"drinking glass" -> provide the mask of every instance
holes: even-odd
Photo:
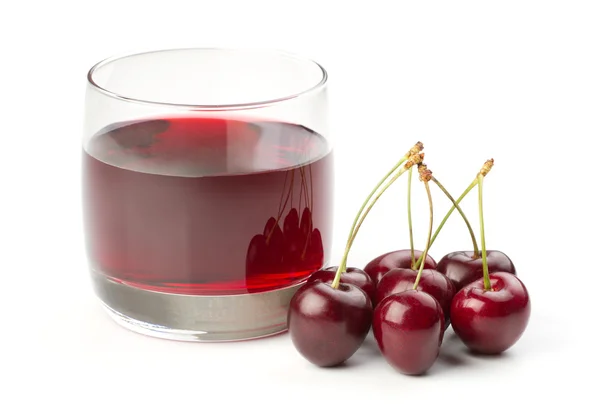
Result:
[[[281,51],[218,49],[168,49],[110,58],[93,66],[89,72],[86,94],[82,165],[84,228],[88,261],[94,291],[112,318],[124,327],[145,334],[178,340],[221,341],[257,338],[286,330],[289,299],[313,272],[328,265],[332,235],[333,171],[333,149],[327,126],[327,73],[317,62]]]

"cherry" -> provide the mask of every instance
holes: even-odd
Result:
[[[482,277],[483,265],[481,257],[474,258],[474,251],[458,251],[447,254],[443,257],[438,264],[437,269],[440,273],[445,274],[454,284],[457,291],[476,280]],[[514,265],[510,258],[502,252],[494,250],[488,250],[487,255],[489,273],[504,272],[516,275],[516,270]]]
[[[451,320],[454,331],[465,344],[473,351],[485,354],[498,354],[506,350],[515,344],[525,331],[530,316],[531,306],[528,292],[525,286],[516,276],[509,273],[499,272],[490,275],[491,290],[485,290],[483,277],[466,286],[455,295],[451,307]]]
[[[302,250],[301,257],[302,261],[312,268],[319,268],[323,265],[324,254],[322,240],[320,231],[317,228],[313,229],[312,216],[311,210],[307,207],[305,207],[302,213],[300,224],[300,239],[302,243]]]
[[[312,215],[310,210],[307,206],[303,210],[302,215],[300,221],[300,231],[304,239],[305,238],[309,238],[311,233],[313,229],[312,220]]]
[[[294,266],[298,264],[304,249],[306,240],[302,238],[299,226],[299,219],[297,210],[293,207],[285,217],[284,222],[283,235],[284,233],[283,261],[286,266]]]
[[[263,232],[263,235],[269,239],[269,240],[275,237],[277,239],[283,239],[283,232],[280,227],[277,221],[274,217],[270,217],[265,225]]]
[[[373,331],[379,348],[388,363],[398,371],[406,374],[415,375],[422,374],[430,368],[438,357],[441,343],[443,338],[445,322],[443,309],[438,301],[431,295],[418,289],[424,273],[425,261],[422,261],[411,289],[387,296],[376,306],[373,321]],[[425,185],[429,203],[429,228],[424,256],[425,258],[430,245],[433,221],[433,207],[430,189],[428,183],[431,179],[431,171],[423,164],[419,164],[420,179]],[[400,274],[393,269],[383,277],[378,287],[386,287],[386,278],[393,280],[394,274]],[[403,269],[408,272],[415,273],[412,269]]]
[[[432,366],[438,356],[444,330],[444,315],[440,304],[430,295],[422,291],[408,290],[387,297],[376,306],[373,317],[373,332],[379,348],[387,362],[394,368],[402,373],[412,375],[422,374]]]
[[[370,329],[372,320],[372,307],[371,300],[365,292],[353,285],[341,283],[335,288],[328,284],[321,281],[304,284],[295,294],[292,298],[288,313],[288,327],[292,342],[299,353],[312,363],[318,366],[325,367],[336,366],[346,361],[356,352],[363,342]]]
[[[274,217],[270,217],[265,226],[263,233],[266,239],[268,251],[266,260],[272,271],[278,272],[277,271],[281,270],[285,241],[283,232]]]
[[[450,306],[455,293],[455,289],[453,284],[447,277],[432,269],[424,269],[417,290],[425,292],[429,294],[437,300],[443,310],[445,318],[445,329],[450,325]],[[412,289],[415,283],[418,272],[411,269],[393,269],[384,275],[377,286],[374,304],[376,305],[390,295]]]
[[[467,285],[456,294],[452,302],[450,314],[453,328],[458,337],[473,351],[488,354],[498,354],[508,349],[518,341],[524,332],[528,323],[531,310],[528,292],[524,284],[513,274],[506,272],[497,272],[490,275],[488,265],[485,238],[483,208],[483,180],[485,173],[481,172],[477,177],[479,193],[479,212],[482,252],[482,269],[483,277]]]
[[[248,279],[252,279],[252,275],[259,274],[263,271],[265,267],[269,265],[269,250],[266,241],[266,237],[261,234],[256,234],[251,240],[248,247],[246,257],[246,274]]]
[[[295,238],[297,234],[298,234],[300,230],[299,225],[299,219],[298,212],[296,208],[292,208],[285,217],[283,231],[286,238]]]
[[[353,267],[347,267],[345,272],[341,274],[340,279],[341,283],[354,285],[362,290],[373,300],[375,295],[375,285],[367,274],[363,270]],[[332,284],[339,266],[332,266],[327,268],[317,271],[311,275],[307,281],[309,283],[316,281],[320,281]]]
[[[324,248],[321,234],[319,229],[314,228],[311,234],[311,237],[306,255],[306,259],[312,268],[319,268],[323,265],[324,261]]]
[[[368,274],[375,283],[377,285],[385,274],[392,269],[397,268],[411,268],[411,249],[403,249],[401,250],[393,251],[381,255],[372,260],[364,267],[364,271]],[[425,261],[425,269],[436,269],[437,263],[431,256],[427,255]],[[415,259],[419,259],[423,253],[422,251],[414,249]]]

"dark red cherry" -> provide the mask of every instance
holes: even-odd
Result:
[[[490,275],[491,290],[485,292],[483,278],[475,281],[466,286],[457,293],[452,302],[450,315],[453,328],[458,337],[473,351],[486,354],[499,354],[512,346],[520,339],[526,328],[530,317],[531,307],[528,291],[523,283],[515,275],[505,272],[498,272]]]
[[[432,366],[437,358],[444,331],[444,315],[440,304],[430,295],[424,292],[411,289],[397,294],[390,295],[380,302],[375,309],[373,317],[373,332],[379,348],[387,362],[398,371],[405,374],[414,375],[423,374]]]
[[[340,283],[351,284],[363,290],[373,300],[375,293],[375,285],[367,274],[363,270],[353,267],[347,267],[346,272],[341,274]],[[331,284],[333,281],[338,268],[338,266],[333,266],[314,272],[306,282],[309,283],[316,281],[320,281]]]
[[[322,267],[324,263],[324,248],[320,231],[314,228],[311,234],[311,239],[305,256],[305,260],[311,268],[318,269]]]
[[[304,238],[310,238],[311,233],[313,229],[312,220],[312,215],[310,210],[307,206],[303,210],[302,215],[300,221],[300,231]]]
[[[264,236],[267,237],[270,235],[274,227],[276,227],[280,228],[278,225],[276,218],[272,217],[270,217],[267,221],[264,228],[263,233]]]
[[[341,283],[337,289],[332,288],[330,284],[318,281],[304,285],[292,297],[288,313],[288,328],[291,339],[298,352],[309,361],[317,366],[326,367],[339,365],[351,357],[361,345],[370,329],[372,318],[372,307],[371,300],[364,291],[352,285]]]
[[[291,237],[295,238],[299,232],[300,228],[299,227],[299,218],[298,211],[294,208],[292,208],[285,217],[284,222],[283,230],[285,238],[291,238]]]
[[[282,264],[285,247],[284,235],[280,227],[272,216],[267,222],[264,229],[263,234],[266,238],[266,243],[268,247],[267,261],[270,267],[270,270],[276,272],[280,271]]]
[[[421,276],[417,290],[426,292],[435,298],[440,305],[444,313],[445,319],[445,329],[449,326],[450,310],[450,306],[455,293],[455,289],[453,283],[444,275],[434,270],[428,269],[424,269]],[[384,275],[377,286],[376,292],[375,305],[390,295],[413,289],[418,272],[410,269],[392,269]]]
[[[299,226],[299,219],[297,210],[293,207],[285,217],[283,233],[284,235],[283,260],[284,265],[294,267],[298,266],[301,261],[301,257],[304,250],[306,240],[302,238]]]
[[[483,267],[481,258],[473,259],[474,251],[459,251],[450,253],[444,256],[437,265],[437,270],[447,276],[455,285],[457,291],[467,285],[483,276]],[[514,264],[508,256],[500,251],[488,250],[487,255],[488,273],[505,272],[516,275],[516,270]]]
[[[365,266],[364,270],[371,278],[375,283],[377,285],[385,273],[394,268],[411,268],[411,253],[410,249],[405,249],[403,250],[393,251],[381,255],[371,261]],[[425,260],[425,269],[435,269],[437,264],[435,260],[429,254]],[[415,249],[415,261],[421,256],[423,252]]]
[[[261,274],[269,264],[269,250],[267,245],[265,236],[261,234],[256,234],[251,240],[247,249],[246,262],[246,274],[249,278],[254,275]]]

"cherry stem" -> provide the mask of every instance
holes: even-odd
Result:
[[[458,207],[460,203],[468,194],[474,187],[478,185],[478,176],[480,175],[484,177],[490,172],[494,164],[494,159],[489,159],[484,163],[477,176],[465,190],[461,195],[456,201],[450,209],[439,225],[430,242],[430,247],[433,243],[446,222],[454,210]],[[422,255],[417,262],[417,266],[419,266],[426,256]],[[475,258],[479,258],[479,252],[475,250],[474,254]]]
[[[442,220],[432,237],[430,243],[430,247],[434,243],[439,233],[450,216],[457,206],[477,184],[477,180],[474,180],[461,195],[456,201],[456,205],[453,205]],[[423,253],[418,260],[416,266],[420,266],[426,257]]]
[[[309,172],[310,192],[310,208],[311,216],[312,218],[313,208],[313,184],[312,169],[312,165],[310,165],[308,166]]]
[[[309,216],[309,227],[304,245],[301,256],[302,259],[304,259],[306,254],[310,239],[311,239],[312,225],[312,209]],[[308,189],[306,175],[304,172],[303,168],[301,168],[302,182],[303,186],[302,188],[305,193],[305,207],[309,207],[309,202]],[[302,218],[304,212],[302,212],[300,218]]]
[[[310,200],[309,191],[308,181],[309,182],[306,172],[305,168],[303,168],[302,173],[302,175],[304,183],[305,199],[305,204],[307,208],[309,205],[309,198]]]
[[[306,175],[304,169],[304,167],[303,167],[298,170],[300,170],[301,178],[301,196],[304,195],[304,201],[306,205],[304,206],[308,207],[309,203],[308,190]],[[299,207],[302,207],[302,199],[301,197]]]
[[[483,204],[483,181],[484,175],[480,173],[477,177],[478,184],[479,198],[478,197],[479,205],[479,214],[480,230],[480,234],[482,249],[482,263],[483,267],[484,289],[487,291],[491,290],[491,285],[489,275],[489,271],[487,261],[487,257],[485,239],[484,225]]]
[[[346,270],[348,255],[351,247],[364,220],[374,205],[385,191],[405,172],[413,165],[422,161],[423,155],[416,153],[409,156],[410,160],[399,171],[398,169],[407,159],[406,155],[394,166],[393,170],[390,171],[380,180],[364,202],[354,220],[342,260],[336,272],[336,274],[331,286],[337,289],[339,286],[341,276]],[[391,176],[390,180],[377,192],[381,185]],[[374,199],[369,203],[372,197]],[[374,197],[373,194],[377,193]]]
[[[415,270],[415,255],[414,250],[413,227],[412,223],[411,202],[412,177],[413,166],[411,166],[408,173],[408,184],[407,199],[408,223],[410,244],[411,260],[411,269]]]
[[[362,213],[367,205],[369,201],[381,186],[384,182],[390,176],[405,162],[407,158],[403,157],[385,176],[384,178],[380,180],[368,196],[360,208],[352,224],[346,247],[346,251],[349,250],[349,246],[352,242],[354,238],[353,239],[354,232],[360,217]],[[340,268],[342,268],[341,272],[346,272],[346,253],[342,261],[343,267],[341,264]],[[337,284],[336,286],[333,288],[337,288]]]
[[[291,181],[290,194],[290,209],[294,208],[293,207],[294,188],[293,186],[295,174],[295,171],[292,171]]]
[[[299,195],[299,206],[298,204],[299,210],[299,215],[301,212],[302,204],[305,187],[304,189],[304,177],[303,173],[302,168],[299,169],[301,177],[301,181]]]
[[[391,176],[406,160],[406,158],[402,158],[385,176],[384,178],[379,181],[375,187],[368,196],[360,208],[357,215],[354,220],[351,227],[349,238],[351,238],[354,232],[354,230],[361,215],[367,205],[369,201],[389,176]]]
[[[278,212],[278,215],[277,216],[279,217],[282,210],[282,206],[286,189],[287,182],[289,174],[290,173],[286,171],[286,173],[284,179],[283,190],[281,195],[279,204],[277,212]]]
[[[432,180],[440,189],[447,197],[453,204],[453,206],[459,213],[463,219],[467,227],[471,237],[473,245],[473,249],[474,253],[473,258],[475,259],[479,257],[479,250],[476,238],[473,230],[470,223],[467,218],[463,211],[458,204],[444,186],[439,182],[437,178],[433,177],[432,176]]]
[[[280,200],[280,207],[278,208],[278,212],[275,226],[273,226],[269,232],[269,233],[266,238],[266,243],[269,244],[272,235],[276,226],[278,225],[282,215],[285,210],[286,207],[292,191],[294,175],[293,171],[292,174],[290,182],[290,187],[287,193],[286,198],[282,205]],[[287,172],[284,181],[284,191],[285,193],[285,188],[287,181]],[[292,201],[292,205],[293,207],[293,203]],[[282,196],[283,198],[283,193]]]
[[[370,211],[374,205],[381,196],[401,175],[407,171],[407,168],[402,168],[399,172],[394,175],[390,180],[374,198],[371,204],[367,208],[361,217],[352,235],[350,243],[353,243],[361,226],[365,219],[367,215]]]
[[[305,181],[310,183],[310,193],[309,192],[309,187],[306,185],[306,190],[307,198],[306,202],[310,212],[309,219],[309,228],[307,236],[301,258],[303,259],[305,258],[309,243],[311,239],[313,227],[313,192],[312,173],[311,166],[313,165],[308,165],[309,173],[308,177]],[[307,177],[305,173],[303,177]]]
[[[348,240],[351,239],[360,216],[363,211],[367,205],[369,201],[385,181],[387,179],[404,163],[410,158],[415,155],[419,153],[423,149],[423,145],[421,142],[417,142],[403,157],[400,161],[396,163],[393,168],[389,170],[387,174],[378,182],[360,208],[357,215],[354,220],[349,232]]]
[[[429,206],[429,222],[428,235],[425,249],[421,257],[426,257],[428,253],[429,249],[431,245],[431,238],[433,227],[433,205],[431,193],[428,179],[423,179],[426,190],[428,198]],[[423,260],[420,265],[413,288],[415,291],[419,284],[420,280],[425,264],[425,260]]]
[[[355,227],[353,232],[348,242],[340,265],[336,273],[336,276],[333,281],[332,286],[334,288],[338,288],[339,284],[339,280],[342,273],[346,271],[347,259],[350,249],[364,220],[374,205],[381,196],[403,173],[407,171],[407,169],[403,167],[397,172],[375,196],[373,200],[365,210],[360,219]]]

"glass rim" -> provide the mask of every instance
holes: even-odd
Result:
[[[87,82],[92,88],[109,97],[125,102],[167,107],[176,108],[185,108],[199,110],[241,110],[266,107],[302,97],[319,90],[326,86],[328,79],[328,74],[326,69],[320,64],[314,60],[294,53],[278,49],[227,48],[225,47],[188,47],[186,48],[168,48],[126,53],[116,55],[103,59],[92,66],[87,73]],[[280,97],[271,99],[242,103],[208,104],[197,104],[177,103],[148,100],[132,97],[110,90],[97,83],[94,79],[94,74],[101,68],[123,59],[150,54],[155,54],[173,52],[178,52],[180,51],[219,51],[243,53],[251,53],[264,54],[281,57],[287,57],[302,62],[307,62],[317,67],[321,73],[321,79],[313,85],[301,91]]]

